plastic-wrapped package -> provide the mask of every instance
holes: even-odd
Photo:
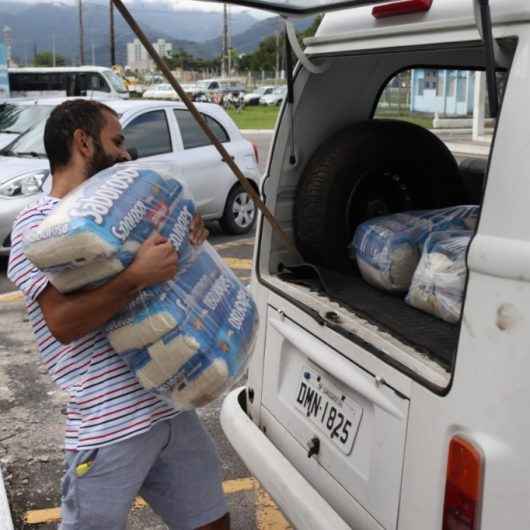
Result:
[[[472,235],[471,231],[447,231],[432,233],[425,242],[422,255],[419,264],[413,277],[411,286],[405,301],[410,305],[440,318],[451,323],[457,323],[460,317],[467,274],[467,269],[465,261],[466,254]]]
[[[258,325],[257,307],[247,289],[224,263],[208,243],[194,249],[189,240],[190,226],[196,211],[190,196],[174,175],[178,173],[178,168],[159,163],[118,165],[99,173],[63,199],[57,208],[25,242],[27,257],[45,273],[59,290],[66,292],[86,287],[93,287],[107,281],[129,265],[143,241],[156,231],[171,241],[179,256],[177,275],[169,281],[146,288],[105,326],[105,332],[114,349],[121,355],[136,374],[142,385],[180,408],[191,408],[202,405],[217,397],[240,377],[249,361]]]
[[[41,270],[47,273],[52,284],[60,291],[65,293],[103,281],[115,275],[129,265],[141,243],[156,229],[169,238],[174,228],[177,233],[182,219],[167,214],[175,208],[174,201],[183,202],[181,215],[189,222],[195,212],[192,201],[185,200],[182,186],[178,180],[178,168],[174,165],[152,162],[143,164],[122,164],[105,170],[94,176],[63,199],[60,204],[25,241],[24,250],[28,258]]]
[[[478,219],[479,206],[459,206],[435,210],[399,213],[370,220],[362,224],[357,228],[351,248],[351,257],[356,260],[362,276],[371,285],[390,292],[399,293],[407,292],[420,258],[422,245],[432,232],[443,230],[474,230]]]
[[[248,291],[226,267],[210,252],[211,248],[205,247],[194,259],[190,266],[191,271],[198,262],[204,262],[197,268],[210,271],[203,275],[195,274],[193,279],[188,273],[186,282],[177,275],[174,281],[167,284],[167,290],[180,301],[179,318],[171,319],[178,321],[177,326],[149,345],[125,351],[123,355],[128,364],[136,373],[142,385],[183,408],[201,405],[218,396],[240,373],[252,348],[258,321],[256,307]],[[108,334],[112,342],[120,349],[130,345],[130,339],[123,343],[119,337]],[[137,333],[136,339],[143,344],[149,335],[145,333]],[[157,330],[161,332],[168,322],[163,315]],[[173,288],[178,283],[178,290]]]

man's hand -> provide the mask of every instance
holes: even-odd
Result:
[[[137,285],[138,289],[142,289],[171,279],[176,275],[178,259],[177,254],[170,242],[158,233],[154,233],[141,245],[132,264],[128,268],[125,272],[130,279]]]
[[[209,232],[205,227],[202,217],[198,213],[194,217],[190,226],[190,241],[192,245],[197,247],[201,245],[208,238]]]

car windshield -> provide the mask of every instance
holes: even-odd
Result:
[[[7,151],[2,152],[2,154],[16,155],[41,156],[46,156],[44,145],[44,129],[47,121],[43,118],[39,123],[12,143]]]
[[[110,71],[105,71],[104,73],[105,77],[109,80],[112,86],[116,92],[121,93],[127,93],[127,89],[123,80],[117,75],[114,72]]]
[[[49,106],[35,105],[17,105],[8,103],[0,106],[0,133],[12,133],[21,134],[32,127],[37,123],[46,118],[50,113],[53,107]]]

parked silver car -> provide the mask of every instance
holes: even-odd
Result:
[[[139,159],[170,161],[177,164],[180,170],[178,177],[188,185],[199,211],[205,220],[218,220],[226,232],[236,234],[247,233],[253,226],[256,219],[256,209],[254,203],[240,185],[232,172],[182,103],[173,102],[109,100],[105,102],[118,113],[123,127],[127,149],[136,149]],[[8,255],[10,248],[10,234],[12,224],[17,214],[28,204],[51,189],[51,177],[43,141],[45,119],[0,152],[0,255]],[[220,106],[211,104],[196,104],[216,135],[253,185],[258,189],[260,176],[257,163],[257,149],[243,137],[235,124]]]

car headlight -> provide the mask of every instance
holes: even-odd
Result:
[[[20,175],[0,184],[0,196],[9,197],[30,196],[41,192],[43,184],[50,174],[50,170],[41,170],[39,171],[34,171]]]

